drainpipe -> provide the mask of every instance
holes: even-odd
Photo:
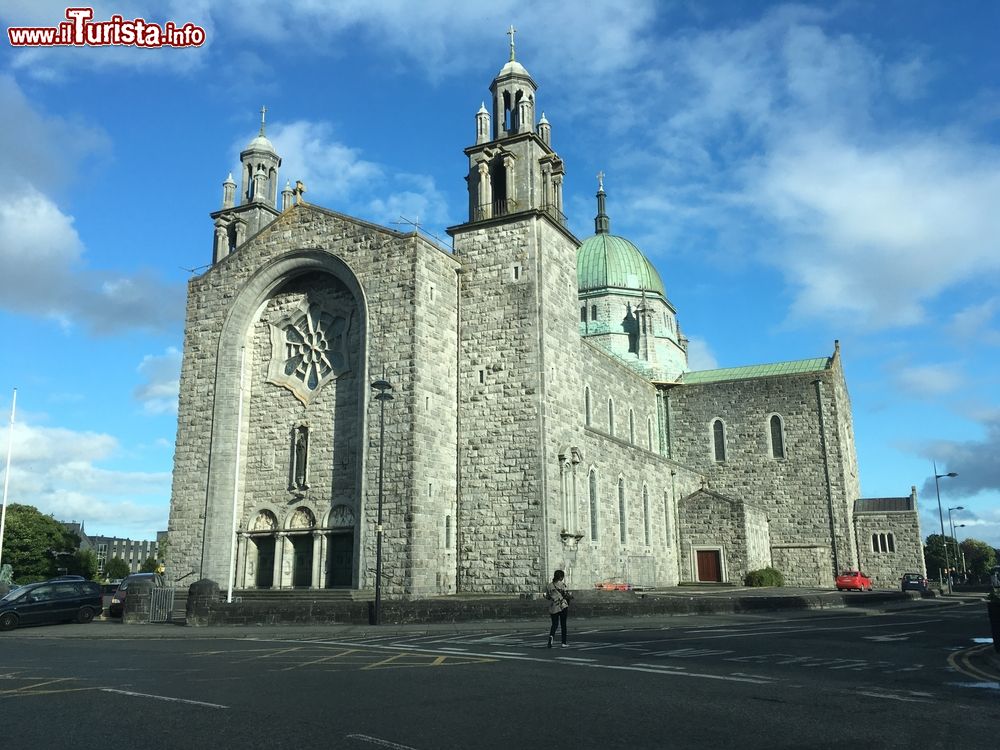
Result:
[[[455,508],[455,594],[459,593],[462,589],[462,542],[464,534],[465,523],[461,513],[462,481],[462,447],[463,443],[461,429],[461,395],[462,313],[462,277],[463,269],[459,267],[455,269],[456,275],[456,350],[455,354],[456,400],[455,422],[456,430],[456,485]]]
[[[834,579],[840,569],[833,498],[829,467],[829,461],[825,431],[824,403],[822,385],[822,381],[818,379],[813,381],[816,389],[819,419],[819,431],[820,443],[823,459],[824,474],[826,489],[834,568]]]

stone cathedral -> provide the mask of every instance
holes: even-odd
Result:
[[[262,128],[241,154],[241,177],[223,182],[222,207],[216,211],[212,266],[189,284],[169,533],[168,575],[181,586],[203,577],[237,589],[374,588],[376,540],[382,534],[384,591],[390,596],[415,598],[462,592],[535,592],[561,567],[577,589],[610,582],[662,588],[684,582],[740,582],[748,571],[773,565],[790,585],[831,586],[836,570],[860,567],[881,585],[894,585],[905,571],[924,571],[914,492],[900,498],[860,498],[850,403],[838,351],[811,359],[705,371],[688,370],[686,340],[662,278],[639,247],[612,232],[603,183],[598,187],[594,235],[581,241],[569,231],[563,209],[564,164],[554,148],[554,131],[538,106],[536,82],[515,56],[512,40],[509,59],[490,84],[491,104],[475,113],[475,142],[468,147],[468,219],[449,229],[451,248],[310,204],[300,183],[278,190],[281,159]]]

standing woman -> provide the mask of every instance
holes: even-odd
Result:
[[[565,574],[563,570],[556,570],[552,581],[547,587],[544,595],[546,599],[550,601],[549,612],[551,619],[551,626],[547,644],[548,648],[552,647],[554,635],[559,624],[561,633],[561,647],[567,648],[567,622],[569,603],[573,597],[567,589],[565,581]]]

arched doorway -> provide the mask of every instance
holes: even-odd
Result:
[[[276,534],[278,527],[278,522],[274,514],[268,510],[262,510],[257,515],[251,525],[249,532],[249,536],[252,543],[253,559],[250,561],[253,567],[250,579],[254,587],[260,589],[271,589],[274,584],[274,573],[276,542]]]
[[[313,533],[315,526],[315,516],[309,508],[302,506],[295,510],[289,522],[288,538],[292,548],[292,588],[306,588],[313,586],[313,568],[315,545]]]
[[[327,547],[327,577],[326,584],[327,588],[340,587],[349,587],[353,585],[354,571],[354,529],[356,520],[354,510],[345,504],[333,506],[330,513]]]

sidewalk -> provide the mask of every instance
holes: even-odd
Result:
[[[326,638],[488,632],[547,630],[548,624],[543,600],[509,599],[472,595],[458,595],[443,600],[383,601],[382,626],[335,621],[281,621],[274,618],[225,623],[220,619],[211,625],[198,627],[179,624],[123,624],[120,619],[98,619],[92,624],[18,629],[11,634],[24,637],[126,639]],[[872,614],[973,603],[973,596],[922,598],[910,592],[845,593],[823,589],[747,589],[743,587],[681,587],[647,592],[579,592],[573,606],[573,621],[600,628],[626,628],[661,627],[691,616],[709,618],[720,615],[761,614],[772,612],[838,609],[847,612]],[[217,604],[220,610],[239,605]],[[431,612],[435,617],[419,617]]]

